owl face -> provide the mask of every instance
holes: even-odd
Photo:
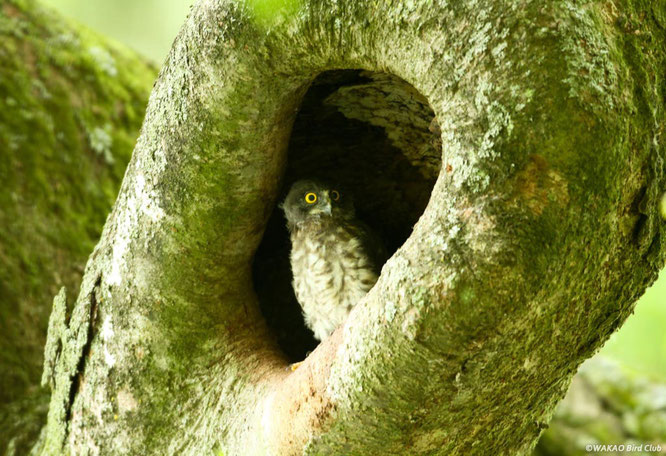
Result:
[[[285,213],[289,226],[294,226],[304,221],[316,218],[322,219],[326,217],[347,219],[354,216],[353,204],[350,197],[342,194],[342,192],[335,188],[317,180],[300,180],[293,184],[285,200],[281,206]]]

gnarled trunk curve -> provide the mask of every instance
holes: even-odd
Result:
[[[245,3],[217,0],[199,0],[175,43],[152,94],[144,127],[113,211],[87,267],[80,295],[71,313],[54,311],[47,349],[55,346],[47,379],[54,384],[45,451],[157,453],[292,454],[521,454],[531,450],[575,370],[630,314],[634,302],[663,265],[662,226],[656,209],[663,184],[663,46],[644,53],[638,40],[665,43],[660,13],[631,0],[606,3],[567,2],[438,2],[304,1],[276,17],[264,17]],[[384,266],[378,283],[335,334],[317,347],[294,374],[262,317],[252,275],[253,258],[279,194],[287,162],[298,161],[298,148],[287,152],[292,126],[309,86],[322,72],[356,68],[408,82],[434,113],[435,123],[411,122],[415,130],[439,132],[442,165],[424,211],[409,236]],[[420,158],[395,131],[412,128],[359,111],[342,84],[332,99],[344,116],[382,128],[411,165],[425,172],[433,161]],[[391,208],[381,201],[372,218]]]

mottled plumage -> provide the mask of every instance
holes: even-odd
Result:
[[[305,180],[294,183],[282,206],[284,210],[292,242],[291,259],[294,292],[303,310],[304,320],[319,341],[325,339],[344,321],[351,310],[375,283],[385,256],[382,244],[366,225],[356,219],[351,198],[320,182],[312,180]]]

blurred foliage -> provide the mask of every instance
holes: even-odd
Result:
[[[572,383],[566,397],[558,406],[548,429],[543,435],[535,451],[535,456],[555,456],[564,455],[573,456],[591,454],[586,449],[587,445],[604,444],[615,444],[635,447],[643,444],[643,451],[610,451],[603,454],[655,454],[646,445],[653,445],[666,451],[666,385],[650,381],[643,377],[636,377],[621,367],[617,363],[602,356],[596,356],[582,365]]]
[[[297,11],[300,5],[300,0],[247,0],[247,4],[253,12],[255,17],[258,22],[268,25],[276,21],[278,21],[281,15],[288,15]]]
[[[116,0],[112,2],[97,0],[42,0],[64,13],[111,37],[119,40],[138,50],[157,62],[162,62],[179,28],[186,16],[193,0]],[[662,276],[637,304],[635,314],[630,318],[619,332],[615,334],[601,351],[603,355],[619,360],[626,366],[641,374],[646,374],[666,382],[666,306],[664,302],[666,298],[666,273]],[[289,14],[299,4],[299,0],[247,0],[261,22],[271,22],[282,12]]]
[[[42,3],[53,7],[63,14],[80,22],[109,37],[113,38],[131,47],[160,65],[164,60],[177,33],[184,21],[194,0],[84,0],[41,0]],[[255,0],[259,3],[266,3],[266,0]]]

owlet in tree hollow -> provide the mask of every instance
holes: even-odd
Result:
[[[324,340],[345,320],[351,310],[372,287],[377,280],[380,268],[386,256],[381,241],[364,223],[356,219],[353,204],[350,197],[323,183],[315,180],[302,180],[294,183],[281,207],[285,212],[292,245],[290,260],[293,274],[293,287],[298,301],[302,308],[305,321],[318,340]]]

